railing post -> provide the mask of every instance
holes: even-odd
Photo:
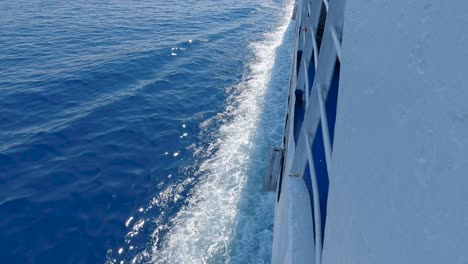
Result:
[[[317,177],[313,160],[312,152],[311,150],[312,146],[310,143],[309,135],[305,134],[306,147],[310,174],[312,184],[313,204],[314,219],[315,239],[315,264],[321,264],[322,244],[321,214],[320,209],[320,201],[318,183]]]
[[[333,42],[336,52],[338,58],[341,63],[341,53],[342,55],[340,40],[339,41],[337,33],[334,27],[331,27],[330,30],[331,35],[333,40]]]
[[[317,69],[318,65],[318,46],[316,40],[315,28],[311,28],[312,41],[313,47],[314,65],[315,69]]]
[[[303,56],[303,61],[302,59],[303,64],[305,79],[305,87],[306,105],[306,109],[309,103],[309,82],[308,67],[307,63],[304,57]]]
[[[328,123],[326,111],[325,104],[323,96],[322,86],[318,85],[317,88],[318,97],[320,113],[320,118],[322,126],[322,132],[324,144],[326,163],[328,173],[330,173],[331,160],[331,156],[332,154],[330,137]]]
[[[329,9],[329,5],[328,0],[323,0],[323,2],[325,6],[326,11],[328,12]]]

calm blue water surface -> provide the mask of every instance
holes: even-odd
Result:
[[[258,58],[256,53],[273,48],[267,44],[259,49],[252,48],[253,43],[260,43],[281,23],[287,1],[223,0],[149,1],[113,0],[105,1],[69,0],[20,1],[0,1],[0,258],[3,263],[115,263],[162,261],[174,226],[186,224],[179,212],[190,210],[191,200],[203,182],[204,170],[199,167],[217,155],[226,154],[230,148],[222,148],[222,141],[242,132],[236,130],[236,108],[243,103],[237,99],[254,86],[241,85],[256,77],[251,66]],[[255,145],[241,156],[249,158],[250,153],[261,152],[280,141],[289,69],[289,52],[285,46],[284,69],[272,73],[277,80],[271,87],[277,94],[266,92],[258,95],[260,101],[251,111],[267,111],[265,115],[255,116],[251,139],[267,131],[268,137]],[[230,246],[222,254],[205,252],[206,260],[192,258],[193,263],[248,262],[235,254],[255,256],[255,252],[244,253],[242,247],[250,248],[236,239],[240,232],[226,232]],[[270,243],[259,258],[268,263],[271,241],[272,219],[259,229]],[[265,131],[257,131],[266,121],[271,123]],[[274,110],[267,100],[277,100]],[[266,63],[273,54],[264,55]],[[210,246],[199,246],[201,252]],[[255,171],[261,182],[262,173]],[[270,204],[265,210],[273,210]]]

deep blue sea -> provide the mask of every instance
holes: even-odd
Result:
[[[274,195],[263,192],[262,183],[269,149],[281,143],[291,62],[292,34],[289,24],[292,8],[291,0],[191,0],[181,1],[141,0],[16,0],[0,2],[0,259],[2,263],[269,263],[271,254],[274,206]]]

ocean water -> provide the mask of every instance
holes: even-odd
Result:
[[[292,34],[289,26],[292,7],[292,0],[226,0],[148,1],[114,0],[102,1],[80,0],[21,0],[17,1],[0,1],[0,258],[2,263],[268,263],[271,255],[274,203],[274,195],[262,192],[262,180],[270,147],[281,143],[289,75]]]

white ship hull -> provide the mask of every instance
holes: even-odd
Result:
[[[281,176],[278,180],[272,263],[357,263],[468,263],[468,62],[468,2],[459,0],[450,2],[424,1],[390,1],[298,0],[294,14],[296,35],[283,146],[284,156]]]

